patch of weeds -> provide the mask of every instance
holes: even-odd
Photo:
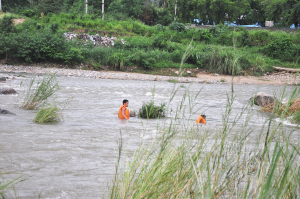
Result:
[[[223,83],[227,81],[226,80],[222,78],[222,79],[219,81]]]
[[[143,104],[141,109],[140,109],[138,114],[140,118],[152,119],[157,118],[161,118],[165,117],[165,108],[166,104],[165,103],[161,103],[160,106],[156,106],[153,101],[149,101],[151,102],[143,103]]]
[[[31,79],[27,89],[24,101],[21,106],[22,109],[36,109],[40,104],[44,102],[50,97],[59,89],[58,82],[57,82],[55,74],[46,74],[43,78],[42,80],[37,82],[36,89],[34,88],[35,78]]]
[[[41,123],[55,123],[60,121],[59,114],[60,109],[56,106],[50,106],[48,107],[44,107],[40,108],[38,112],[36,117],[34,118],[34,122]]]

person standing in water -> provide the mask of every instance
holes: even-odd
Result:
[[[206,124],[206,115],[199,115],[196,121],[196,123],[201,123]]]
[[[129,120],[129,109],[127,108],[129,103],[130,102],[126,99],[123,100],[123,105],[121,106],[119,110],[119,115],[117,116],[121,119],[124,119]]]

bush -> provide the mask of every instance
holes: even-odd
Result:
[[[2,34],[6,34],[15,32],[15,27],[13,23],[13,17],[11,16],[4,16],[0,21],[0,33]]]
[[[147,103],[143,103],[142,108],[139,110],[139,114],[138,112],[139,117],[149,119],[157,118],[161,118],[165,117],[165,103],[163,103],[159,106],[154,105],[154,103],[155,102],[151,101]]]
[[[262,49],[262,53],[263,52],[270,57],[275,58],[273,59],[278,59],[282,61],[289,61],[291,62],[296,60],[300,55],[300,46],[296,46],[290,38],[279,38],[269,44]]]
[[[241,36],[241,45],[244,46],[251,46],[252,45],[251,42],[249,35],[249,32],[245,29],[244,28]]]
[[[205,30],[201,32],[201,40],[204,41],[206,42],[204,43],[209,43],[210,39],[214,36],[212,34],[209,30]]]
[[[172,22],[169,26],[170,31],[171,30],[178,31],[178,32],[185,31],[185,25],[181,23],[176,22]]]
[[[164,31],[165,30],[165,26],[161,25],[162,24],[157,24],[156,27],[156,29],[160,31]]]
[[[22,15],[23,15],[27,17],[31,17],[39,15],[38,14],[38,13],[36,9],[26,9],[24,10],[18,13]]]
[[[252,42],[252,45],[255,46],[267,45],[272,39],[270,35],[270,31],[264,30],[252,30],[254,31],[249,31],[249,35]]]
[[[90,55],[91,59],[92,59],[97,62],[101,64],[101,65],[108,66],[109,64],[110,59],[109,58],[112,53],[114,49],[113,48],[97,47],[90,50]]]

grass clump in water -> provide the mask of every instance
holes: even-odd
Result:
[[[143,103],[142,107],[139,111],[138,115],[140,116],[138,117],[149,119],[157,118],[161,118],[165,117],[165,103],[161,103],[161,105],[159,106],[154,105],[154,103],[153,101],[149,101],[151,102]]]
[[[27,89],[24,101],[21,106],[21,108],[26,109],[36,109],[40,104],[44,102],[50,97],[59,89],[58,82],[57,82],[55,74],[46,74],[42,80],[37,82],[37,87],[36,89],[34,88],[35,78],[31,79]]]
[[[44,107],[40,108],[38,112],[36,117],[34,118],[34,122],[41,123],[55,123],[60,121],[59,114],[58,115],[59,109],[57,106],[50,106],[48,107]]]

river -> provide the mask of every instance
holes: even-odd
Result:
[[[5,178],[13,178],[23,175],[26,180],[16,185],[17,194],[21,198],[49,198],[102,198],[108,187],[108,184],[112,181],[118,154],[117,143],[122,133],[124,148],[131,150],[138,148],[140,141],[149,142],[159,135],[158,126],[162,123],[170,123],[174,118],[175,112],[185,93],[189,92],[193,98],[200,91],[194,102],[196,105],[194,110],[200,109],[189,118],[183,118],[190,125],[196,125],[195,121],[198,115],[204,113],[207,117],[207,125],[201,127],[215,132],[222,123],[222,115],[226,109],[227,97],[231,90],[231,84],[186,84],[155,81],[119,80],[85,78],[81,77],[57,77],[61,89],[55,95],[55,102],[69,101],[62,112],[63,121],[55,124],[37,124],[32,121],[38,110],[25,110],[18,108],[24,94],[24,89],[20,85],[21,81],[25,82],[34,75],[22,74],[24,76],[0,85],[1,86],[11,86],[19,93],[12,95],[0,95],[0,108],[8,110],[17,115],[0,115],[0,149],[1,153],[0,160],[0,172],[6,172]],[[178,90],[168,109],[174,111],[165,119],[146,120],[135,117],[128,121],[118,120],[117,113],[123,99],[129,99],[129,109],[138,111],[144,102],[154,99],[157,104],[164,102],[168,103],[174,90]],[[234,85],[234,94],[236,98],[233,104],[233,115],[237,115],[248,103],[251,96],[258,92],[265,92],[278,95],[283,92],[285,86]],[[269,114],[259,112],[259,107],[254,107],[253,115],[250,123],[254,133],[262,127]],[[284,120],[284,127],[288,131],[294,131],[299,132],[299,128]],[[289,94],[293,91],[294,87],[288,86],[285,93]],[[246,112],[242,117],[241,121],[245,120]]]

